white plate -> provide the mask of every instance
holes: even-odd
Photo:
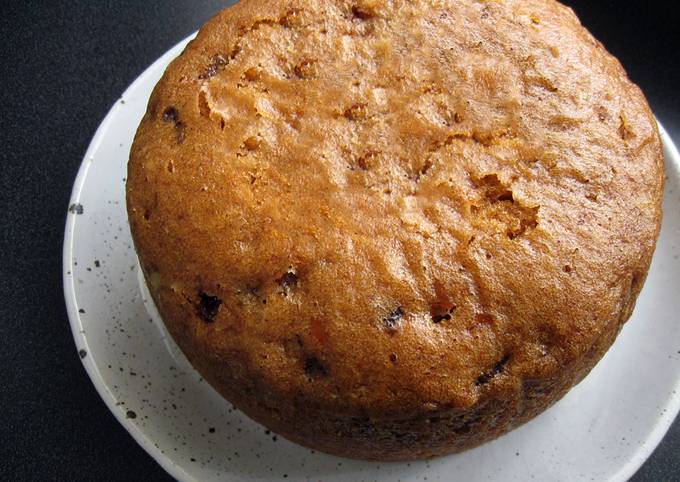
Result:
[[[124,196],[124,181],[130,145],[152,89],[169,62],[185,47],[187,38],[149,67],[127,90],[101,124],[89,148],[75,182],[66,228],[63,259],[65,295],[73,336],[87,372],[105,403],[138,443],[171,474],[181,480],[217,480],[240,481],[277,479],[338,481],[483,480],[625,480],[632,476],[660,441],[680,408],[680,227],[680,156],[663,128],[667,177],[664,224],[650,273],[635,312],[612,349],[585,380],[555,406],[526,425],[493,442],[464,453],[428,461],[405,463],[374,463],[348,460],[310,451],[273,435],[231,407],[194,371],[165,332],[141,281],[128,227]]]

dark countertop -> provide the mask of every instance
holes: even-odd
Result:
[[[0,409],[0,480],[169,480],[169,476],[137,445],[102,403],[81,365],[70,332],[62,294],[61,253],[67,205],[75,175],[90,140],[103,117],[125,88],[156,58],[203,23],[226,2],[174,0],[62,1],[44,2],[4,1],[0,17],[2,77],[0,127],[1,158],[0,279]],[[631,76],[645,91],[655,112],[676,140],[680,140],[680,66],[677,55],[680,45],[676,37],[678,15],[672,2],[581,1],[568,1],[599,40],[622,61]],[[680,422],[676,421],[661,445],[633,479],[637,481],[680,480]]]

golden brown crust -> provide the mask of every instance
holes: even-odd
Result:
[[[541,412],[582,378],[604,354],[631,313],[651,259],[660,225],[664,161],[655,121],[640,90],[629,81],[621,66],[579,23],[572,11],[552,0],[475,1],[471,0],[244,0],[211,20],[167,71],[155,89],[131,151],[127,192],[131,230],[153,297],[170,332],[192,363],[217,390],[254,418],[298,442],[341,455],[383,459],[424,457],[465,449],[491,439]]]

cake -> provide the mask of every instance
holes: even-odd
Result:
[[[131,150],[126,193],[130,227],[147,284],[168,331],[196,370],[221,394],[251,418],[291,440],[321,451],[359,459],[396,460],[423,458],[465,450],[502,435],[545,410],[585,376],[609,348],[631,313],[646,276],[660,227],[663,184],[663,152],[655,120],[640,89],[630,81],[620,64],[588,33],[571,10],[553,0],[244,0],[211,19],[167,70],[153,92]]]

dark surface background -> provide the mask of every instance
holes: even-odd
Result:
[[[0,68],[2,72],[0,94],[0,346],[0,480],[169,480],[169,476],[141,449],[113,417],[98,396],[81,365],[70,332],[62,294],[61,252],[66,213],[72,184],[86,148],[102,118],[128,85],[156,58],[203,23],[227,1],[91,1],[83,0],[39,2],[2,0],[0,14]],[[623,63],[633,80],[643,87],[655,112],[676,140],[680,140],[680,63],[676,33],[679,16],[672,2],[581,1],[565,1],[575,8],[584,23]],[[680,422],[676,421],[666,438],[633,481],[680,481]]]

